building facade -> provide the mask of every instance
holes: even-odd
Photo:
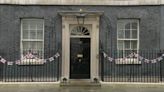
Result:
[[[123,58],[127,56],[133,52],[136,53],[144,52],[139,54],[146,58],[151,59],[158,58],[159,54],[164,48],[164,27],[162,26],[164,23],[164,4],[163,0],[94,0],[90,1],[86,0],[40,0],[0,0],[0,56],[6,60],[7,64],[3,66],[2,75],[5,80],[15,81],[18,76],[19,80],[16,81],[22,81],[20,77],[33,77],[32,81],[37,81],[37,78],[41,78],[47,76],[43,81],[69,81],[72,79],[89,79],[89,81],[93,81],[97,80],[106,82],[115,81],[115,79],[111,79],[111,77],[117,78],[128,79],[130,75],[134,77],[139,76],[144,76],[143,81],[146,76],[152,76],[146,80],[155,81],[156,82],[163,81],[164,77],[164,67],[160,67],[164,64],[160,62],[149,64],[149,65],[139,61],[138,58],[133,58],[131,64],[126,61],[121,63],[116,63],[114,59]],[[140,79],[133,78],[135,82]],[[109,59],[103,59],[107,57]],[[30,71],[35,71],[31,73]],[[155,78],[160,76],[160,78]]]

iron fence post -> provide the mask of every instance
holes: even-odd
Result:
[[[0,81],[4,80],[3,79],[3,70],[4,66],[3,68],[4,65],[1,61],[0,64]]]
[[[59,58],[57,58],[57,81],[59,81],[59,71],[60,73],[59,64]]]
[[[99,52],[101,53],[101,80],[104,81],[104,64],[103,53]]]
[[[161,58],[163,58],[160,62],[160,66],[159,64],[160,68],[160,80],[162,83],[163,79],[162,81],[163,76],[162,71],[162,62],[164,61],[164,57]]]

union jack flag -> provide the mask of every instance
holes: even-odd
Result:
[[[58,58],[60,55],[58,52],[53,56],[56,58]]]
[[[22,58],[29,59],[33,59],[38,58],[36,56],[29,52]]]
[[[6,63],[6,60],[0,56],[0,62],[5,63]]]

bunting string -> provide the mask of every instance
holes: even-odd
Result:
[[[147,63],[155,63],[159,62],[163,60],[164,54],[161,55],[163,56],[158,57],[155,59],[150,60],[141,56],[140,55],[136,53],[132,53],[127,56],[123,58],[119,58],[115,59],[109,56],[104,52],[101,53],[103,53],[103,57],[106,58],[109,62],[113,62],[122,61],[120,60],[125,61],[129,58],[131,58],[131,61],[133,61],[135,57],[136,59],[137,57],[138,61],[139,61]]]
[[[36,62],[42,63],[45,64],[43,63],[51,62],[60,57],[60,55],[58,51],[56,54],[51,57],[50,57],[46,59],[41,59],[31,53],[27,53],[25,56],[24,55],[22,59],[14,61],[8,61],[1,56],[0,57],[0,62],[4,64],[7,63],[7,65],[13,65],[15,62],[15,64],[19,64],[23,61],[27,61],[22,63],[31,63],[31,61],[34,65]]]

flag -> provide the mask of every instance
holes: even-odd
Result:
[[[20,64],[21,60],[17,60],[16,59],[15,64]]]
[[[6,63],[6,60],[0,56],[0,62],[5,63]]]
[[[54,56],[56,57],[54,58],[57,58],[61,55],[57,52]]]
[[[107,56],[107,55],[104,51],[103,54],[104,58],[108,57]]]
[[[123,61],[127,60],[126,59],[126,57],[122,58]]]
[[[141,62],[144,58],[140,56],[138,57]]]
[[[27,59],[32,59],[36,58],[36,56],[29,52],[23,57]]]
[[[134,57],[138,57],[139,55],[135,53],[134,52]]]
[[[134,56],[134,53],[132,53],[127,56],[131,58]]]
[[[111,62],[114,60],[113,58],[109,57],[106,58]]]
[[[45,59],[44,58],[43,63],[46,63],[48,61]]]
[[[161,55],[164,57],[164,54]]]
[[[11,61],[6,63],[8,64],[6,65],[13,65],[13,62]]]
[[[147,59],[145,59],[144,61],[145,63],[149,63],[151,62]]]
[[[158,60],[155,59],[151,60],[151,63],[157,63],[157,61]]]
[[[50,57],[49,60],[50,62],[54,61],[54,57]]]
[[[157,60],[160,61],[164,59],[162,57],[158,57]]]

